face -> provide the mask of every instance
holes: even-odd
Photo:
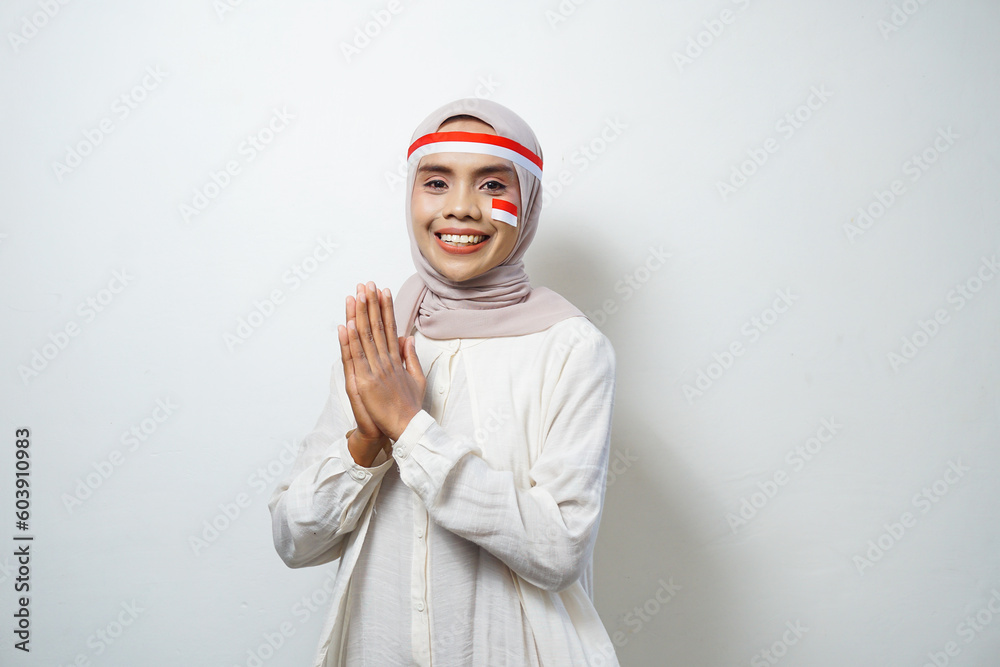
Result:
[[[423,157],[418,164],[411,199],[411,218],[415,237],[420,252],[439,273],[453,281],[465,281],[483,274],[504,261],[511,253],[517,240],[518,228],[492,219],[492,199],[500,198],[515,204],[520,212],[521,204],[518,180],[512,162],[492,156],[467,153],[438,153]],[[492,127],[482,121],[469,119],[457,119],[442,124],[438,130],[496,134]],[[472,243],[461,243],[449,234],[484,237],[480,239],[468,239]]]

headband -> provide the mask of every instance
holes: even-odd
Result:
[[[509,160],[525,169],[541,182],[542,176],[542,158],[516,141],[500,136],[482,133],[460,132],[436,132],[422,136],[411,144],[408,151],[408,167],[413,165],[426,155],[445,152],[463,152],[489,155]]]

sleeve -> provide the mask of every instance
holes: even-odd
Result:
[[[604,499],[615,388],[615,355],[609,340],[595,328],[589,340],[572,346],[565,354],[546,367],[542,387],[542,447],[529,472],[530,487],[518,486],[512,472],[492,469],[473,440],[451,434],[423,410],[414,416],[392,449],[399,467],[401,479],[420,497],[435,523],[489,551],[525,580],[547,591],[562,591],[584,575],[593,550]]]
[[[340,557],[345,538],[357,525],[384,474],[394,461],[381,451],[370,469],[356,463],[348,448],[347,435],[356,425],[344,385],[343,367],[335,363],[332,375],[330,395],[313,431],[303,439],[293,468],[274,490],[268,504],[272,520],[272,530],[275,549],[286,565],[293,568],[320,565]]]

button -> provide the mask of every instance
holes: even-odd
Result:
[[[363,471],[355,468],[351,470],[351,475],[355,480],[363,481],[366,477],[366,473]]]
[[[404,459],[407,457],[407,453],[405,449],[401,448],[400,447],[397,451],[398,457]]]
[[[424,610],[424,604],[421,602],[417,602],[415,606],[416,611],[421,612],[425,611]]]
[[[438,387],[438,393],[440,394],[444,394],[446,391],[446,387],[442,385]]]
[[[424,536],[424,532],[422,527],[417,527],[416,530],[416,535],[418,538],[422,538]]]
[[[460,346],[460,340],[453,340],[448,343],[448,348],[453,352],[458,350]]]

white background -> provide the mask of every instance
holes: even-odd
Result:
[[[329,569],[288,570],[273,551],[266,501],[292,447],[313,427],[327,396],[345,295],[367,279],[395,290],[412,273],[397,169],[414,127],[431,110],[458,97],[489,97],[515,110],[534,128],[543,146],[548,200],[526,267],[535,285],[548,285],[588,312],[616,347],[618,383],[609,487],[595,558],[596,603],[624,665],[991,665],[1000,653],[999,343],[1000,281],[990,267],[1000,254],[999,5],[991,0],[814,3],[763,1],[442,3],[431,0],[384,2],[69,2],[13,0],[0,9],[3,106],[0,139],[0,453],[0,661],[5,665],[310,665],[327,605],[313,607]],[[14,431],[31,429],[31,653],[14,651]],[[282,299],[267,317],[250,315],[276,290]],[[260,324],[234,344],[241,318]],[[227,180],[217,175],[231,160],[240,170]],[[296,285],[293,266],[312,270]],[[145,439],[121,440],[135,426]]]

